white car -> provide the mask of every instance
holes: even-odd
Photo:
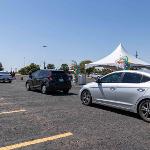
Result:
[[[119,71],[111,73],[102,77],[103,78],[98,78],[96,82],[94,82],[84,85],[80,91],[79,95],[80,95],[81,100],[84,105],[90,105],[95,102],[100,104],[117,108],[133,112],[139,114],[144,121],[150,122],[150,73],[139,71],[130,71],[124,70],[126,71]]]

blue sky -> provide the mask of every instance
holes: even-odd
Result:
[[[85,59],[89,59],[95,61],[109,54],[117,47],[119,43],[122,43],[128,52],[134,55],[136,50],[137,50],[141,59],[150,62],[150,10],[149,8],[150,4],[150,0],[0,0],[0,60],[3,64],[6,70],[10,70],[10,68],[20,68],[24,66],[24,60],[26,65],[32,62],[42,65],[44,59],[48,63],[52,63],[58,66],[64,63],[71,63],[72,60],[79,62]],[[43,45],[49,46],[44,49]]]

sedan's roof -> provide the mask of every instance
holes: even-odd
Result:
[[[123,72],[136,73],[145,75],[150,77],[150,70],[124,70],[120,71],[115,71],[118,72]]]

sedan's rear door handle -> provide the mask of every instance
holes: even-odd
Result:
[[[138,88],[137,91],[142,92],[144,92],[146,90],[142,88]]]

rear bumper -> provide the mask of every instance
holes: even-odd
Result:
[[[67,90],[71,89],[72,85],[71,86],[71,82],[67,83],[62,83],[64,84],[60,83],[55,84],[57,83],[49,83],[48,87],[47,85],[47,90],[50,91],[58,90],[62,90],[69,89]]]

